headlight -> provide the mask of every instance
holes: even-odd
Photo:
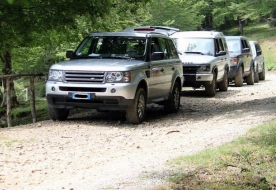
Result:
[[[49,70],[48,79],[50,81],[62,81],[63,77],[63,72],[58,70]]]
[[[206,71],[210,71],[210,65],[201,65],[201,66],[198,70],[198,72]]]
[[[131,76],[130,72],[108,72],[106,76],[106,82],[112,83],[117,82],[130,82],[131,80]]]

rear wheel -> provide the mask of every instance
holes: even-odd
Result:
[[[259,74],[259,79],[261,80],[265,80],[265,64],[263,64],[262,68],[263,67],[262,73],[261,71]]]
[[[207,96],[212,97],[214,97],[216,93],[217,85],[217,76],[215,72],[213,75],[213,79],[211,83],[211,84],[205,86],[205,91]]]
[[[180,102],[180,88],[178,83],[176,82],[174,85],[172,92],[168,100],[166,100],[164,104],[164,108],[167,113],[175,113],[179,110]]]
[[[63,121],[67,119],[69,115],[69,110],[67,109],[61,109],[53,108],[52,106],[48,105],[48,112],[50,116],[51,119],[55,121],[57,120],[59,121]]]
[[[218,83],[219,90],[222,91],[227,91],[228,89],[228,72],[227,70],[222,81]]]
[[[256,71],[254,73],[254,82],[257,83],[259,82],[259,70],[257,65]]]
[[[126,110],[126,118],[129,123],[134,124],[139,124],[144,121],[145,117],[146,107],[146,96],[145,92],[143,88],[139,88],[136,93],[134,103],[131,107]]]
[[[255,69],[251,68],[250,73],[246,78],[247,85],[254,85],[254,70]]]
[[[242,67],[241,66],[235,76],[235,85],[236,87],[240,87],[243,86],[243,76],[241,75],[243,75],[242,71]]]

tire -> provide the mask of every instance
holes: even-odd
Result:
[[[131,107],[126,110],[126,118],[128,123],[135,124],[139,124],[144,121],[145,117],[146,107],[146,94],[143,88],[139,88],[137,91],[135,96],[134,103]]]
[[[169,99],[165,101],[164,106],[165,112],[168,113],[177,113],[179,109],[180,105],[180,88],[178,83],[176,82],[173,87],[172,93],[170,95]]]
[[[246,78],[247,85],[254,85],[254,70],[255,69],[251,68],[250,73]]]
[[[224,76],[222,81],[218,83],[218,87],[220,91],[227,91],[228,89],[228,72],[227,70]]]
[[[235,76],[235,85],[236,87],[240,87],[243,86],[243,77],[242,68],[241,66]]]
[[[68,118],[69,114],[69,110],[67,109],[61,109],[53,108],[52,106],[48,106],[48,112],[50,116],[50,118],[54,121],[58,120],[59,121],[64,121]]]
[[[265,80],[265,64],[263,64],[263,68],[262,72],[259,73],[259,80]]]
[[[259,70],[257,65],[257,68],[255,72],[254,73],[254,83],[258,83],[259,81]]]
[[[215,72],[213,75],[213,79],[211,83],[211,84],[205,86],[205,91],[207,96],[212,97],[214,97],[216,93],[217,85],[217,76]]]

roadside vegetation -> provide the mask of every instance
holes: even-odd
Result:
[[[231,142],[215,148],[210,148],[193,155],[176,158],[168,162],[169,166],[176,171],[169,176],[167,185],[157,187],[154,189],[163,190],[176,189],[180,190],[193,189],[217,189],[238,190],[242,189],[247,190],[272,190],[276,188],[276,120],[262,125],[252,129],[243,137],[241,137]]]

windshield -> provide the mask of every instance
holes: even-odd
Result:
[[[241,52],[241,49],[239,44],[239,40],[226,40],[229,52],[232,53],[236,53]]]
[[[214,40],[210,38],[176,38],[178,39],[174,39],[178,52],[182,54],[185,53],[192,53],[205,55],[209,55],[214,56]]]
[[[111,58],[130,58],[139,59],[143,60],[145,56],[146,38],[137,37],[119,36],[90,36],[92,37],[87,37],[82,43],[76,51],[76,56],[79,57],[90,57]]]

